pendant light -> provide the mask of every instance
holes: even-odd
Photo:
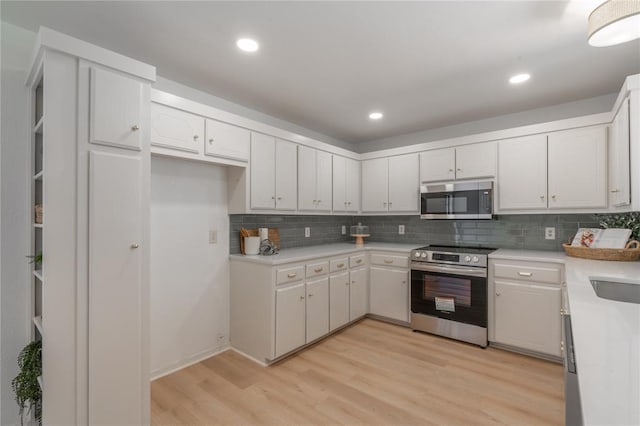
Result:
[[[609,46],[626,42],[640,38],[640,0],[608,0],[593,10],[589,17],[589,24],[588,41],[590,45],[598,47]]]

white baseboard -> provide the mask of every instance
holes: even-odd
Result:
[[[229,349],[252,361],[264,367],[266,367],[270,364],[268,364],[253,357],[235,348],[231,347]]]
[[[211,357],[219,354],[231,349],[228,344],[223,346],[204,351],[183,360],[178,364],[156,370],[150,373],[151,378],[150,382],[160,378],[200,362]]]

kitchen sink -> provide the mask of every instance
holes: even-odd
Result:
[[[608,278],[598,277],[591,277],[590,280],[592,286],[597,296],[601,298],[618,301],[632,303],[640,304],[640,281],[630,280],[616,280]]]

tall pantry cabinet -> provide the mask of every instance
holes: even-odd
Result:
[[[35,269],[32,290],[34,337],[42,339],[42,424],[149,424],[149,352],[148,331],[150,170],[149,127],[150,83],[155,80],[156,68],[42,27],[39,31],[27,84],[31,91],[31,116],[36,123],[31,135],[34,180],[32,200],[43,206],[42,223],[34,223],[32,248],[42,253],[42,264]]]

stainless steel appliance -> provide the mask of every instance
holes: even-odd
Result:
[[[562,320],[562,336],[561,349],[563,357],[564,370],[565,374],[565,426],[582,426],[583,422],[578,381],[578,373],[576,364],[570,313],[566,295],[566,288],[563,288],[563,294],[564,306],[560,313]]]
[[[477,181],[475,182],[463,182],[424,184],[420,186],[421,198],[421,219],[491,219],[493,210],[493,181]]]
[[[411,326],[413,330],[423,331],[487,347],[487,337],[488,296],[487,285],[487,255],[495,249],[452,246],[427,246],[411,251]]]

